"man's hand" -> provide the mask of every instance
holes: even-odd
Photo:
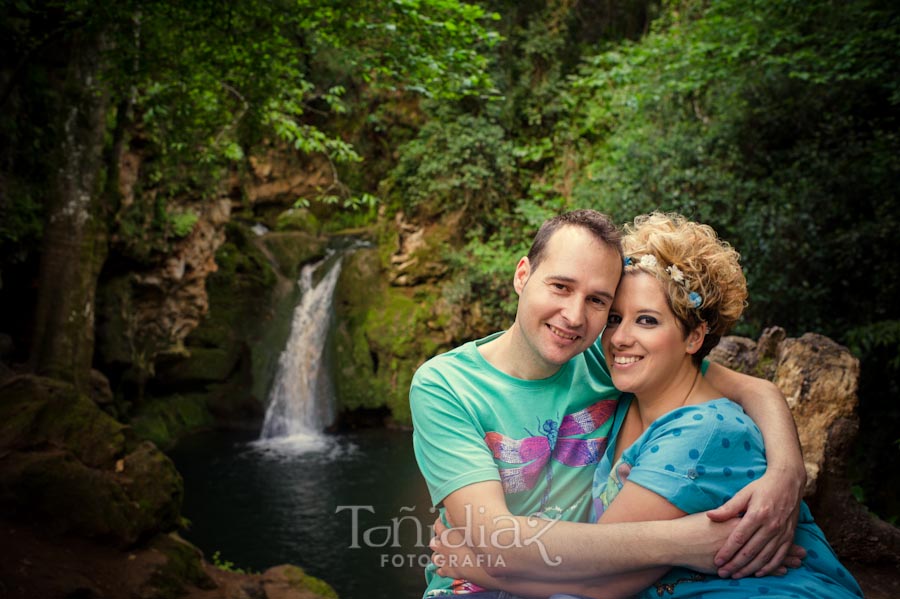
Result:
[[[751,575],[759,576],[784,573],[786,567],[798,567],[806,552],[800,547],[792,544],[799,514],[800,491],[804,481],[795,481],[796,477],[770,476],[768,472],[763,478],[746,486],[729,501],[715,510],[707,511],[707,516],[714,521],[720,522],[742,515],[741,522],[715,556],[719,576],[740,578]]]

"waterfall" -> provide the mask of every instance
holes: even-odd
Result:
[[[298,283],[301,290],[301,299],[294,311],[289,339],[279,358],[278,370],[270,394],[260,440],[280,439],[314,443],[322,438],[322,430],[333,421],[334,415],[332,386],[326,362],[326,344],[332,319],[333,294],[341,269],[341,256],[331,253],[322,261],[303,267]],[[320,267],[328,269],[326,274],[315,284],[315,275]]]

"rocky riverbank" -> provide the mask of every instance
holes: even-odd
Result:
[[[184,524],[181,518],[182,480],[171,461],[151,442],[137,438],[131,428],[118,422],[101,409],[91,397],[80,393],[70,384],[31,375],[14,375],[0,383],[0,511],[0,597],[28,599],[65,597],[87,599],[166,599],[179,596],[195,597],[313,599],[337,596],[327,584],[304,574],[297,566],[279,566],[259,575],[220,570],[205,560],[199,550],[179,537],[176,530]]]

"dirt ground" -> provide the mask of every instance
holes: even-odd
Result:
[[[81,539],[53,537],[24,525],[0,521],[0,599],[133,599],[158,595],[159,590],[150,580],[166,559],[163,554],[152,548],[124,551]],[[278,583],[259,575],[252,577],[219,570],[208,565],[204,568],[218,588],[204,589],[193,586],[187,587],[186,599],[229,599],[239,597],[265,599],[316,597],[311,594],[284,591]],[[894,566],[847,563],[860,583],[867,599],[900,599],[900,573]]]
[[[243,574],[223,571],[204,563],[203,568],[208,578],[202,586],[188,585],[179,592],[161,585],[156,575],[168,560],[160,551],[151,547],[126,551],[77,538],[51,536],[27,526],[0,520],[0,599],[167,599],[171,597],[181,599],[323,599],[320,594],[298,587],[296,574],[283,566],[274,568],[262,574]]]

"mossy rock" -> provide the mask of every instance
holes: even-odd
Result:
[[[6,455],[0,463],[0,487],[5,504],[12,506],[15,511],[38,519],[53,532],[64,533],[69,532],[91,536],[117,539],[132,543],[138,536],[131,523],[131,511],[127,507],[130,501],[124,490],[109,473],[89,468],[64,451],[49,452],[16,452]]]
[[[152,398],[146,401],[132,418],[131,423],[135,433],[139,438],[149,440],[164,448],[170,447],[180,436],[214,425],[214,419],[207,404],[208,394],[203,392],[188,394],[181,394]]]
[[[300,231],[315,234],[321,230],[322,225],[318,218],[308,209],[300,208],[290,208],[282,212],[276,216],[275,231]]]
[[[126,451],[126,427],[98,408],[96,404],[87,397],[78,393],[73,386],[57,380],[30,376],[19,376],[8,381],[0,389],[0,422],[5,423],[0,430],[0,448],[19,449],[46,446],[64,448],[89,467],[108,467]]]
[[[168,386],[187,385],[222,382],[228,379],[235,369],[240,358],[240,347],[234,342],[225,347],[191,347],[187,349],[187,357],[167,364],[157,364],[155,381],[159,384]]]
[[[165,556],[165,562],[156,569],[140,590],[140,599],[168,599],[185,594],[187,586],[192,586],[207,590],[215,589],[217,585],[203,569],[202,560],[202,554],[200,550],[180,537],[175,533],[157,536],[150,545],[151,550],[158,552]]]
[[[152,445],[135,456],[129,455],[113,471],[90,468],[64,450],[12,452],[0,458],[0,501],[13,511],[38,520],[49,529],[58,533],[73,533],[91,537],[107,539],[119,545],[128,546],[153,533],[175,527],[180,509],[183,491],[181,478],[169,460]]]
[[[335,590],[325,581],[309,575],[302,568],[292,565],[280,566],[280,571],[284,578],[294,590],[309,591],[324,599],[340,599]]]
[[[235,221],[230,221],[226,226],[226,240],[217,252],[215,258],[218,269],[210,279],[220,279],[224,277],[229,280],[237,275],[251,284],[269,287],[274,284],[275,280],[268,258],[255,242],[258,236],[247,226]]]
[[[35,436],[36,424],[42,411],[46,408],[48,397],[41,397],[41,390],[35,383],[32,377],[14,377],[6,381],[0,388],[0,421],[3,425],[0,429],[0,447],[5,448],[27,447],[32,444]]]
[[[335,342],[335,382],[340,410],[388,406],[396,423],[409,424],[408,392],[413,374],[424,356],[433,355],[440,351],[444,338],[425,324],[431,319],[433,310],[428,297],[410,288],[389,286],[384,280],[377,250],[360,250],[347,259],[336,294],[337,328]]]
[[[386,382],[378,378],[379,366],[376,355],[371,353],[363,328],[351,328],[344,323],[340,323],[336,332],[335,345],[336,359],[332,362],[336,365],[334,376],[336,392],[341,410],[353,410],[363,408],[375,408],[385,405],[385,399],[388,389]]]
[[[431,305],[412,294],[409,289],[389,287],[383,298],[383,303],[369,312],[369,316],[364,326],[365,336],[374,352],[386,362],[386,373],[389,377],[389,388],[385,399],[392,412],[395,421],[399,424],[409,424],[411,420],[408,403],[408,394],[413,374],[423,358],[438,353],[444,340],[442,335],[429,329],[427,324],[432,312]]]
[[[183,494],[183,481],[171,460],[150,441],[145,441],[118,463],[116,470],[117,478],[131,501],[132,506],[136,508],[149,529],[158,530],[169,530],[177,525],[180,519],[180,511]]]
[[[297,279],[302,265],[324,255],[328,244],[328,239],[305,232],[290,231],[292,232],[275,232],[264,235],[258,241],[269,253],[279,272],[292,281]]]
[[[0,421],[5,422],[0,433],[0,502],[7,508],[35,518],[53,530],[111,539],[118,544],[129,545],[152,533],[173,528],[178,521],[183,491],[182,480],[171,461],[150,443],[137,444],[127,427],[113,419],[71,385],[60,381],[32,376],[19,376],[10,380],[0,388]]]

